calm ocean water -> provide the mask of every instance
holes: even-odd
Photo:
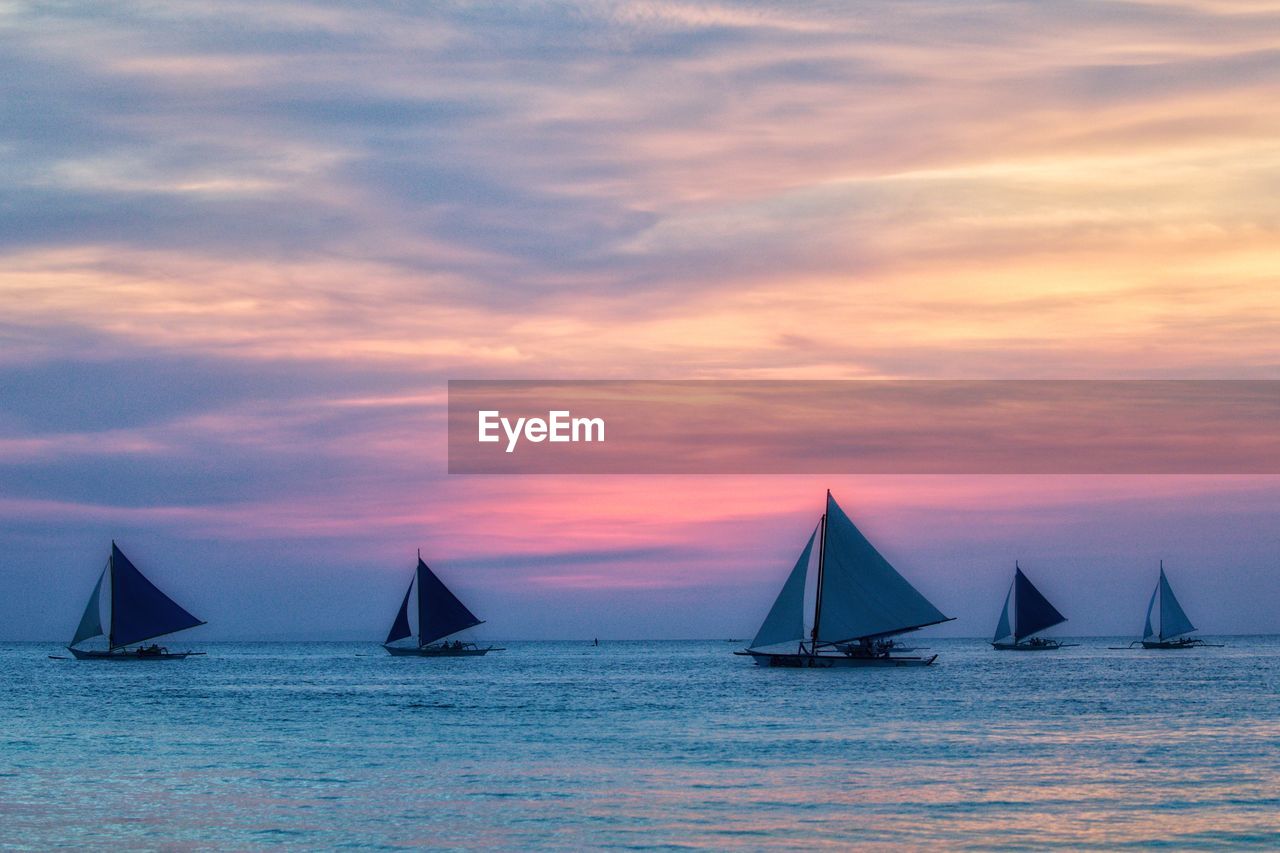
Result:
[[[763,669],[729,653],[739,646],[723,642],[507,643],[509,650],[480,659],[423,660],[388,657],[376,644],[207,644],[209,656],[181,662],[114,664],[47,660],[57,645],[0,645],[0,843],[17,847],[249,848],[284,842],[309,847],[581,848],[606,847],[796,848],[909,845],[1000,847],[1167,845],[1174,847],[1280,846],[1280,638],[1227,638],[1228,648],[1177,652],[1107,651],[1105,639],[1054,654],[999,654],[977,641],[929,640],[940,664],[928,669],[800,671]]]

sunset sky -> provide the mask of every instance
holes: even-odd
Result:
[[[1161,557],[1192,621],[1209,633],[1280,632],[1280,478],[1263,476],[465,477],[446,475],[445,380],[455,378],[1280,378],[1280,2],[1095,2],[392,4],[262,2],[236,4],[0,4],[0,639],[68,639],[114,538],[144,571],[210,623],[203,638],[382,638],[419,549],[501,638],[751,636],[817,520],[828,487],[877,546],[954,622],[938,632],[972,637],[991,633],[1016,559],[1082,633],[1137,633]]]

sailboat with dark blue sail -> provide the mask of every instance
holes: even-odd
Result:
[[[1140,643],[1144,649],[1182,649],[1209,646],[1203,639],[1187,636],[1197,630],[1189,619],[1175,595],[1166,575],[1161,560],[1159,577],[1147,607],[1142,639],[1131,643],[1131,647]]]
[[[1015,575],[1007,594],[991,646],[998,650],[1034,651],[1053,650],[1076,644],[1065,644],[1055,639],[1036,636],[1040,632],[1062,623],[1067,620],[1031,582],[1015,560]]]
[[[481,647],[475,643],[447,639],[458,633],[483,623],[457,597],[423,561],[419,551],[416,569],[383,647],[391,654],[397,656],[442,657],[458,657],[481,656],[491,651],[504,650],[493,646]],[[416,634],[412,622],[417,624]]]
[[[909,583],[865,538],[828,492],[824,512],[750,646],[734,654],[750,656],[761,666],[818,668],[926,666],[934,662],[936,655],[926,657],[905,655],[892,637],[950,620]],[[816,561],[814,606],[811,626],[806,630],[805,584]]]
[[[67,648],[78,660],[174,660],[204,653],[187,651],[173,652],[151,641],[170,634],[205,624],[154,585],[121,551],[113,540],[109,559],[92,592],[74,636]],[[105,643],[89,643],[98,638],[105,638]]]

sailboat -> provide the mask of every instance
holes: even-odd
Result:
[[[491,646],[483,648],[474,643],[455,640],[451,642],[446,639],[459,632],[483,623],[451,592],[422,559],[419,551],[417,567],[391,628],[383,645],[390,654],[398,656],[446,657],[480,656],[492,651],[504,650]],[[410,610],[414,612],[418,627],[416,638],[410,623]],[[410,638],[416,639],[412,645],[397,643]]]
[[[1004,606],[991,645],[998,650],[1038,651],[1059,649],[1073,644],[1064,644],[1054,639],[1034,636],[1035,634],[1066,621],[1065,617],[1046,599],[1021,570],[1015,560],[1015,575],[1005,599]]]
[[[891,637],[950,620],[925,598],[880,555],[838,505],[828,489],[825,510],[754,639],[747,648],[734,654],[751,656],[757,665],[779,667],[845,667],[928,666],[937,656],[904,656]],[[817,550],[815,592],[812,627],[805,642],[805,587],[816,542]]]
[[[176,660],[204,652],[172,652],[158,644],[144,645],[148,641],[179,631],[205,624],[170,598],[145,577],[112,540],[110,557],[92,592],[74,636],[67,648],[78,660]],[[76,648],[82,642],[105,635],[107,648]],[[109,615],[105,629],[101,614],[105,594]]]
[[[1186,636],[1197,630],[1185,613],[1173,592],[1166,575],[1161,560],[1159,578],[1148,604],[1142,639],[1131,643],[1130,648],[1140,643],[1144,649],[1182,649],[1209,645],[1203,639]],[[1153,612],[1157,616],[1153,622]]]

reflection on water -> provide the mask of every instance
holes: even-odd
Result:
[[[731,655],[727,643],[509,643],[509,652],[476,659],[420,660],[379,655],[375,644],[213,644],[208,657],[183,662],[112,664],[47,660],[54,647],[15,643],[0,649],[0,842],[41,849],[57,843],[108,846],[403,845],[533,847],[688,845],[715,849],[909,844],[989,847],[1114,846],[1165,840],[1176,846],[1280,845],[1280,648],[1276,638],[1231,638],[1229,648],[1171,652],[1107,651],[1103,640],[1055,653],[1004,656],[975,641],[931,640],[941,665],[924,670],[765,670]]]

